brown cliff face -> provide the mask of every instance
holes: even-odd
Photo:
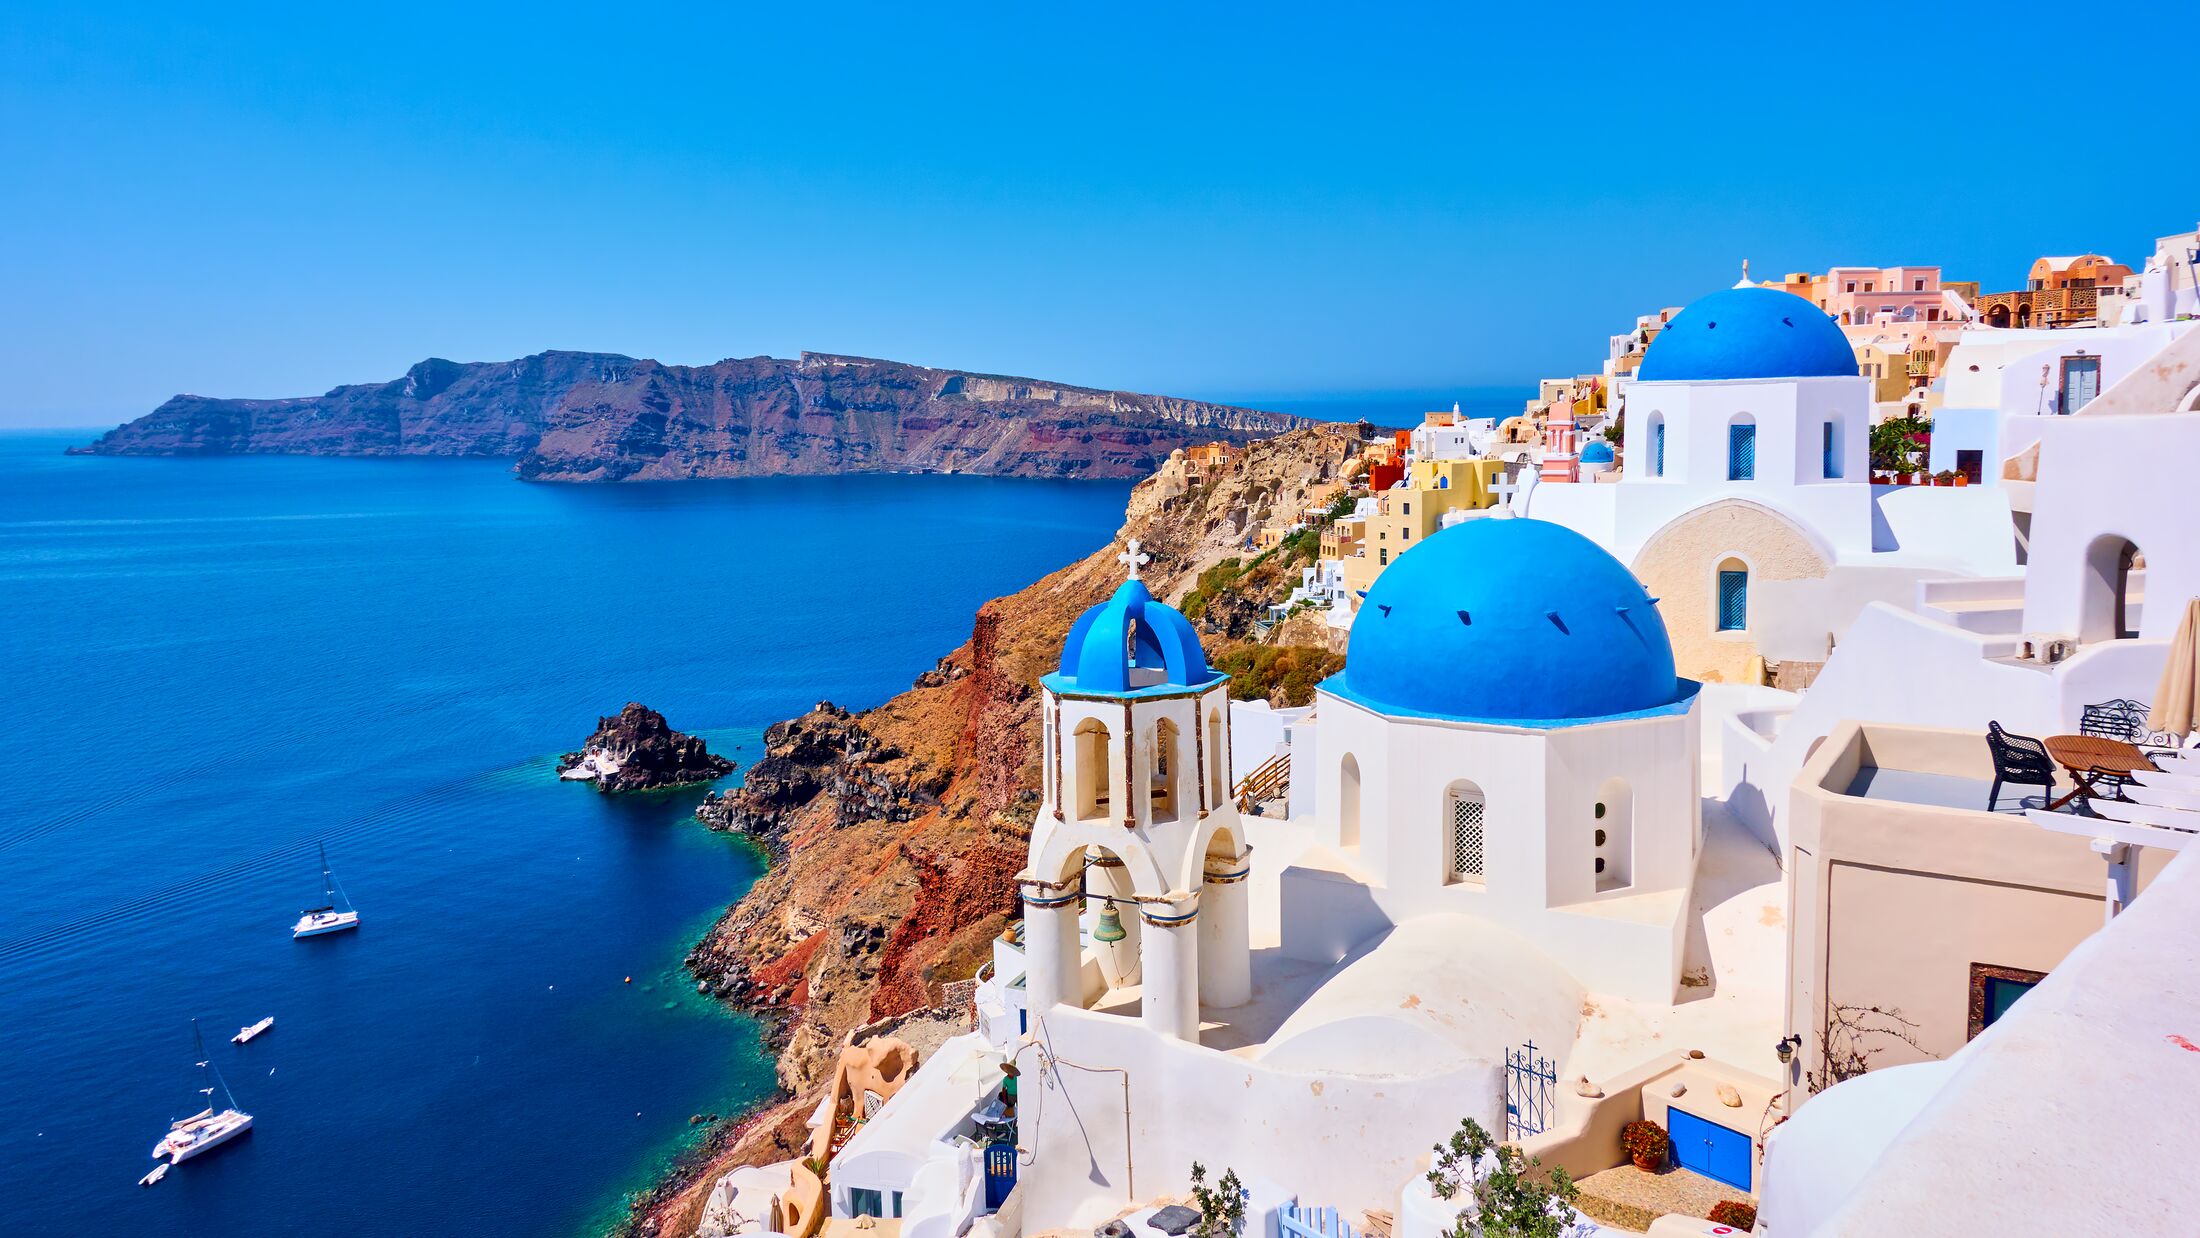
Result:
[[[550,481],[659,480],[864,472],[947,472],[1061,478],[1128,478],[1150,474],[1175,448],[1216,440],[1239,443],[1306,424],[1299,418],[1209,403],[935,369],[882,360],[804,353],[797,361],[758,356],[689,368],[607,354],[551,352],[498,364],[424,360],[395,382],[339,387],[322,396],[267,400],[179,396],[77,451],[88,454],[173,455],[274,454],[516,457],[522,479]]]
[[[1211,480],[1189,489],[1167,469],[1133,489],[1123,528],[1111,544],[978,612],[970,639],[898,697],[858,715],[827,704],[767,732],[766,755],[748,772],[747,785],[704,807],[706,821],[755,833],[773,849],[775,863],[690,954],[689,964],[707,988],[777,1021],[781,1086],[800,1097],[828,1080],[833,1056],[849,1030],[944,1002],[946,985],[972,978],[1017,908],[1013,876],[1022,867],[1039,797],[1039,677],[1052,670],[1075,616],[1109,595],[1124,577],[1117,558],[1123,538],[1138,537],[1154,559],[1142,573],[1157,596],[1181,599],[1205,569],[1242,550],[1247,512],[1303,508],[1320,484],[1337,476],[1357,437],[1349,427],[1320,426],[1254,444]],[[782,1113],[775,1109],[719,1144],[631,1220],[634,1233],[688,1233],[712,1182],[730,1167],[791,1156]]]

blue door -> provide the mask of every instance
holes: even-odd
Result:
[[[1751,1189],[1752,1143],[1750,1136],[1677,1109],[1668,1110],[1670,1136],[1676,1163],[1681,1167],[1744,1191]]]
[[[995,1143],[986,1148],[983,1160],[986,1208],[990,1211],[998,1211],[1015,1187],[1017,1172],[1017,1157],[1015,1144]]]

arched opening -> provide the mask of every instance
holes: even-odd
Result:
[[[1727,476],[1730,481],[1754,480],[1756,471],[1756,428],[1753,415],[1741,412],[1728,424]]]
[[[1987,316],[1987,325],[1996,328],[2007,328],[2010,324],[2010,310],[2006,304],[1995,304],[1988,309]]]
[[[1079,820],[1104,819],[1110,815],[1110,736],[1105,724],[1094,718],[1088,718],[1078,723],[1073,733],[1072,755],[1075,790],[1074,811]]]
[[[1842,443],[1838,418],[1829,418],[1822,425],[1822,477],[1828,480],[1840,479],[1843,475],[1842,458]]]
[[[1486,805],[1482,790],[1471,781],[1461,780],[1449,784],[1444,795],[1444,811],[1446,851],[1446,883],[1482,885],[1486,879]]]
[[[1178,813],[1180,773],[1182,764],[1179,727],[1172,721],[1165,718],[1158,721],[1155,728],[1154,745],[1148,785],[1148,819],[1153,822],[1170,822],[1177,819]]]
[[[1664,477],[1666,469],[1666,423],[1661,411],[1653,411],[1650,415],[1647,428],[1650,439],[1648,476]]]
[[[1355,756],[1347,753],[1340,763],[1338,775],[1339,797],[1339,842],[1342,847],[1358,848],[1361,838],[1361,772]]]
[[[1102,992],[1140,983],[1141,928],[1131,875],[1121,856],[1103,847],[1087,847],[1083,853],[1080,922],[1082,937],[1099,968]],[[1098,997],[1082,979],[1068,990],[1088,998]],[[1090,1007],[1091,999],[1080,1003]]]
[[[1231,784],[1231,758],[1225,739],[1221,710],[1210,710],[1207,727],[1208,805],[1218,807],[1226,801]]]
[[[1719,562],[1715,576],[1714,618],[1716,631],[1741,632],[1748,628],[1748,597],[1749,575],[1747,565],[1737,558],[1731,556]]]
[[[2032,315],[2032,306],[2021,302],[2017,309],[2016,318],[2016,325],[2019,329],[2030,327]]]
[[[1608,779],[1599,789],[1593,806],[1592,835],[1594,850],[1595,889],[1600,892],[1627,888],[1632,884],[1633,852],[1633,798],[1631,789],[1623,779]]]
[[[2144,588],[2145,556],[2134,543],[2118,534],[2104,534],[2089,544],[2081,588],[2080,639],[2088,642],[2136,638],[2140,627]]]

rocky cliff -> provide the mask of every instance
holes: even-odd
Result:
[[[225,399],[182,394],[76,451],[91,454],[168,455],[276,454],[515,457],[521,478],[547,481],[618,481],[869,472],[950,472],[1060,478],[1131,478],[1150,474],[1178,447],[1217,439],[1238,444],[1305,424],[1297,418],[1216,404],[814,353],[792,360],[756,356],[692,368],[608,354],[548,352],[508,362],[466,364],[431,358],[392,382],[339,387],[321,396],[280,399]]]
[[[1072,620],[1119,585],[1124,568],[1115,560],[1123,538],[1137,537],[1153,558],[1143,574],[1158,595],[1181,602],[1209,570],[1243,553],[1246,531],[1272,514],[1298,511],[1322,498],[1358,446],[1349,427],[1321,426],[1258,442],[1196,486],[1187,482],[1179,459],[1134,489],[1116,541],[1013,595],[988,602],[976,615],[971,638],[896,698],[858,714],[824,703],[801,718],[774,725],[743,787],[707,802],[699,814],[713,825],[752,833],[771,848],[774,864],[692,951],[688,962],[704,988],[771,1019],[780,1049],[778,1071],[787,1101],[711,1139],[685,1173],[644,1199],[627,1228],[642,1234],[688,1235],[715,1178],[734,1165],[766,1163],[798,1154],[802,1119],[849,1031],[934,1006],[949,1018],[963,1014],[949,987],[970,979],[1017,908],[1012,877],[1022,866],[1039,795],[1038,677],[1052,668]],[[1335,667],[1328,650],[1288,651],[1297,666]],[[1210,657],[1225,658],[1247,648],[1218,633],[1210,636]]]
[[[599,791],[610,792],[656,789],[712,781],[734,771],[734,762],[709,752],[702,738],[673,731],[661,713],[631,701],[618,714],[600,718],[597,728],[580,751],[564,754],[557,767],[562,779],[592,782]]]

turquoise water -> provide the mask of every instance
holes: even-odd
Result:
[[[9,736],[0,823],[0,1097],[0,1228],[10,1233],[534,1235],[587,1232],[691,1137],[690,1114],[734,1111],[770,1086],[754,1025],[694,995],[679,966],[686,947],[760,870],[749,847],[688,820],[699,791],[614,799],[554,780],[552,762],[609,711],[638,698],[747,765],[762,726],[827,697],[856,707],[884,699],[967,635],[974,607],[1102,544],[1120,521],[1125,486],[921,476],[563,488],[519,484],[501,462],[67,459],[72,434],[0,434],[0,641]],[[255,1130],[140,1191],[151,1145],[195,1099],[188,1020],[196,1015]],[[359,933],[294,943],[287,926],[318,895],[317,839],[364,916]],[[276,1028],[242,1049],[228,1035],[269,1013]]]

